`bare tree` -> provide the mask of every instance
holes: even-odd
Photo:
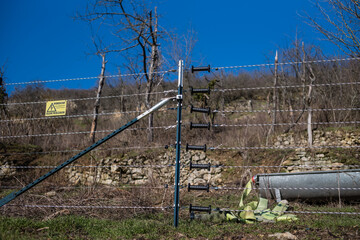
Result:
[[[311,102],[312,104],[312,99],[313,85],[316,79],[312,68],[310,64],[309,65],[310,77],[309,75],[310,80],[307,97],[306,101],[308,113],[307,126],[308,139],[308,143],[309,147],[312,147],[313,142],[312,125],[312,107]]]
[[[184,34],[183,35],[179,35],[175,33],[172,33],[168,32],[167,35],[169,38],[171,42],[171,47],[169,50],[168,55],[172,59],[168,60],[170,67],[177,66],[179,59],[182,59],[184,62],[184,67],[185,69],[189,68],[193,61],[192,60],[192,56],[197,40],[197,34],[194,29],[190,27],[188,31]]]
[[[88,9],[84,15],[77,17],[93,24],[98,21],[101,24],[109,23],[112,28],[112,33],[117,39],[108,49],[108,51],[123,53],[125,55],[134,54],[141,57],[140,59],[136,57],[133,59],[141,61],[142,69],[137,70],[143,72],[146,80],[145,107],[151,108],[151,95],[156,85],[161,79],[158,74],[161,62],[161,55],[159,49],[158,15],[155,7],[154,11],[149,10],[145,1],[121,0],[116,1],[112,0],[96,0]],[[148,140],[153,142],[153,114],[149,115],[148,130]]]
[[[94,144],[95,140],[95,134],[97,127],[97,122],[100,105],[100,99],[102,91],[103,86],[105,82],[105,70],[107,61],[106,60],[106,53],[104,52],[99,53],[99,54],[101,57],[102,61],[101,70],[98,87],[97,94],[94,106],[93,114],[93,119],[91,127],[90,138],[90,139]]]
[[[273,94],[272,98],[273,96],[272,102],[273,100],[272,119],[272,124],[269,130],[266,141],[266,145],[268,144],[268,140],[271,134],[275,132],[275,126],[277,122],[277,118],[278,100],[279,96],[278,95],[278,88],[277,90],[278,82],[278,53],[277,50],[275,56],[274,65],[275,69],[274,70]]]
[[[321,1],[317,0],[316,5],[320,12],[323,18],[321,19],[307,15],[307,18],[312,26],[325,36],[329,40],[340,48],[344,52],[349,54],[353,56],[358,56],[360,52],[360,4],[359,0],[331,0]]]
[[[5,113],[7,112],[5,103],[6,104],[7,103],[8,95],[6,92],[4,79],[5,71],[5,66],[4,64],[1,68],[0,66],[0,99],[1,109],[1,113]]]
[[[4,65],[0,67],[0,115],[1,119],[5,118],[9,119],[9,113],[7,107],[8,95],[6,91],[5,84],[5,63]],[[8,132],[11,136],[11,130],[8,122],[7,125]]]

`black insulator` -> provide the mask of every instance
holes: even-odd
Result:
[[[210,108],[199,108],[193,107],[191,104],[190,112],[193,113],[191,112],[196,112],[207,113],[209,116],[210,112]]]
[[[208,171],[210,171],[211,165],[210,163],[206,164],[193,164],[190,160],[190,170],[194,169],[192,168],[197,169],[208,169]]]
[[[194,220],[195,219],[195,215],[194,212],[190,212],[190,220]]]
[[[206,71],[210,72],[210,65],[207,66],[197,67],[192,66],[191,68],[191,72],[193,73],[199,71]]]
[[[211,205],[209,205],[209,207],[196,206],[192,206],[192,204],[190,204],[189,209],[190,215],[193,211],[204,212],[209,212],[207,213],[211,214]]]
[[[210,122],[205,124],[199,123],[194,123],[190,122],[190,130],[192,130],[194,128],[208,128],[206,129],[210,130]]]
[[[200,145],[192,145],[186,144],[186,151],[191,150],[200,150],[206,152],[206,144],[202,146]]]
[[[191,185],[189,182],[188,187],[188,192],[190,192],[192,190],[202,191],[206,191],[209,192],[209,184],[205,185],[206,186],[198,185]]]
[[[198,89],[191,87],[190,88],[191,95],[195,94],[196,93],[206,93],[210,94],[210,88],[204,89]]]

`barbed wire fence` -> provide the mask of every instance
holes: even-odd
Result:
[[[208,116],[211,123],[211,135],[216,137],[206,149],[213,151],[241,151],[272,150],[305,150],[334,149],[339,150],[353,149],[358,151],[360,145],[359,141],[331,144],[322,141],[310,146],[304,141],[296,141],[283,145],[267,144],[261,141],[256,142],[265,145],[255,145],[245,140],[249,128],[261,128],[261,132],[273,126],[282,127],[297,127],[298,132],[303,131],[302,126],[307,126],[308,122],[296,122],[288,116],[277,123],[268,123],[271,119],[268,115],[273,112],[290,114],[312,112],[312,113],[337,112],[354,113],[351,120],[349,116],[336,121],[325,120],[312,122],[317,128],[323,126],[338,129],[351,125],[357,128],[359,123],[358,113],[360,109],[359,103],[355,101],[352,106],[307,108],[300,108],[274,109],[268,106],[269,100],[261,99],[255,104],[249,104],[250,99],[246,99],[244,104],[240,104],[236,106],[220,106],[215,104],[215,108],[210,112],[215,116]],[[110,190],[131,189],[137,193],[141,190],[145,190],[144,196],[150,192],[159,195],[161,189],[161,201],[155,206],[145,205],[153,202],[144,200],[146,196],[133,202],[126,201],[129,206],[114,204],[123,201],[122,195],[116,195],[118,202],[109,200],[95,203],[93,199],[84,201],[85,205],[74,199],[68,198],[72,204],[66,204],[58,199],[50,200],[48,196],[45,200],[38,196],[33,196],[29,199],[21,198],[21,204],[9,204],[1,211],[13,213],[20,209],[62,209],[78,209],[82,210],[91,209],[156,210],[167,211],[173,209],[170,199],[169,194],[173,194],[173,184],[168,182],[160,185],[156,182],[142,185],[106,186],[100,184],[71,186],[51,184],[42,186],[47,189],[54,189],[58,191],[81,189],[85,191],[91,189],[100,196],[96,189],[106,189]],[[339,82],[274,86],[219,88],[211,89],[216,94],[232,93],[237,94],[251,91],[290,90],[313,87],[318,88],[350,87],[359,90],[359,82],[355,81]],[[38,124],[39,121],[52,122],[62,120],[70,121],[73,125],[74,118],[83,120],[94,115],[82,112],[78,115],[75,111],[66,116],[42,117],[40,112],[29,117],[24,117],[20,114],[8,119],[0,119],[0,125],[10,124],[14,129],[18,126],[30,123]],[[37,142],[39,138],[60,137],[71,138],[74,134],[82,138],[90,131],[77,131],[71,127],[63,132],[34,132],[28,131],[24,134],[20,133],[25,129],[14,130],[9,134],[0,136],[0,140],[15,140],[32,139],[31,143]],[[121,164],[101,165],[91,164],[87,161],[82,165],[73,165],[68,168],[85,168],[94,169],[93,173],[95,178],[99,168],[109,169],[117,167],[123,169],[129,168],[140,169],[172,169],[175,164]],[[25,149],[19,152],[0,152],[0,157],[28,155],[71,154],[82,151],[76,148],[82,145],[71,146],[67,144],[65,149],[50,148],[41,151]],[[37,166],[25,165],[21,159],[13,159],[0,166],[0,175],[7,171],[16,169],[23,170],[29,169],[38,170],[52,169],[55,165],[45,164]],[[252,169],[254,174],[263,170],[254,171],[256,169],[279,169],[286,169],[291,167],[280,164],[268,166],[240,165],[220,165],[211,165],[211,168],[230,169]],[[108,146],[94,151],[129,150],[160,150],[164,145],[144,145],[138,141],[138,145],[132,146],[124,145],[120,147]],[[359,164],[345,164],[341,165],[323,164],[315,164],[313,165],[296,165],[298,169],[308,170],[330,168],[338,170],[359,168]],[[24,101],[10,99],[7,105],[11,110],[24,106],[38,108],[46,104],[46,100]],[[96,79],[98,77],[85,77],[53,80],[7,83],[8,86],[38,84]],[[341,61],[353,61],[360,60],[360,58],[345,58],[343,59],[331,59],[301,62],[293,62],[277,63],[281,66],[299,64],[316,64],[333,63]],[[139,108],[115,111],[105,111],[98,114],[98,116],[109,117],[132,115],[142,112]],[[272,67],[276,64],[258,64],[256,65],[247,65],[215,67],[215,71],[232,71],[245,68],[264,67]],[[241,191],[247,188],[237,185],[223,185],[209,187],[211,191]],[[338,212],[308,211],[290,211],[291,213],[306,214],[329,214],[358,215],[360,212],[342,212],[340,208]],[[104,100],[111,100],[123,98],[132,98],[144,96],[144,92],[104,96],[100,98]],[[353,188],[336,187],[332,188],[311,187],[297,188],[284,188],[295,190],[309,189],[314,190],[343,190],[360,191],[360,186]],[[152,129],[162,130],[161,134],[169,130],[174,136],[175,120],[169,124],[156,126]],[[219,142],[217,136],[231,134],[237,136],[237,141]],[[172,89],[150,93],[155,96],[173,96],[177,91]],[[95,97],[67,98],[70,103],[93,101]],[[22,187],[23,182],[19,185],[0,184],[0,189],[18,189]],[[145,125],[133,128],[128,132],[137,132],[149,129]],[[169,108],[159,112],[163,114],[174,115],[174,109]],[[103,134],[114,131],[110,129],[97,130],[96,133]],[[128,74],[107,76],[112,78],[132,76]],[[173,70],[159,72],[165,74],[176,72]],[[58,140],[47,140],[51,146]],[[195,120],[204,120],[203,116],[196,116]],[[192,136],[187,129],[184,136]],[[38,204],[33,204],[32,200],[40,200]],[[186,190],[186,185],[181,185],[181,190]],[[298,97],[298,103],[303,99]],[[266,117],[259,117],[262,113]],[[182,168],[189,168],[187,164]],[[183,210],[188,210],[184,205]],[[242,210],[232,209],[237,212]],[[245,115],[250,113],[250,117]],[[189,126],[185,124],[185,129]]]
[[[89,125],[88,119],[94,116],[88,104],[100,98],[102,111],[97,114],[100,118],[99,130],[95,131],[98,138],[114,131],[108,127],[117,128],[145,110],[144,106],[136,102],[147,95],[140,84],[136,89],[128,88],[129,93],[124,94],[124,90],[116,91],[109,86],[104,96],[99,98],[91,96],[90,91],[86,92],[75,98],[64,90],[65,96],[61,95],[62,91],[47,89],[42,86],[38,92],[40,96],[28,96],[22,99],[22,94],[28,94],[32,88],[26,88],[14,93],[7,103],[2,105],[8,107],[11,117],[7,119],[1,119],[0,124],[11,129],[6,135],[2,130],[0,141],[6,143],[0,152],[0,158],[2,162],[0,169],[0,175],[3,179],[0,183],[0,190],[6,193],[10,191],[23,188],[25,184],[48,170],[53,169],[68,157],[83,150],[79,150],[87,144],[87,136],[91,131],[85,130]],[[159,170],[171,167],[171,165],[146,163],[142,159],[134,158],[134,164],[102,165],[106,154],[115,155],[120,154],[120,158],[125,153],[131,151],[157,151],[165,147],[156,143],[147,143],[140,139],[141,145],[136,143],[123,144],[121,140],[94,150],[85,160],[80,160],[80,165],[68,166],[63,175],[69,175],[69,171],[79,168],[84,169],[91,169],[86,173],[87,178],[93,178],[88,182],[79,181],[79,184],[69,183],[67,177],[55,175],[54,179],[38,186],[26,196],[22,196],[13,204],[7,204],[2,208],[2,212],[11,215],[33,215],[38,210],[39,215],[48,215],[53,212],[59,212],[59,209],[73,209],[98,214],[105,209],[109,209],[108,216],[114,215],[111,210],[131,211],[133,213],[148,211],[164,211],[168,209],[168,193],[171,189],[167,183],[163,183],[160,188],[161,181],[142,181],[142,185],[134,185],[135,181],[128,180],[120,184],[103,184],[106,179],[102,179],[101,171],[107,173],[116,168],[112,174],[120,176],[127,174],[139,174],[138,169],[152,169]],[[46,102],[57,100],[66,100],[68,104],[68,114],[63,116],[56,116],[48,117],[44,116]],[[6,86],[33,85],[62,82],[68,82],[98,79],[98,77],[84,77],[53,80],[7,83]],[[150,94],[154,103],[164,97],[172,97],[175,92],[170,83],[168,87],[155,88]],[[150,128],[144,124],[128,129],[124,139],[140,137]],[[171,116],[174,110],[170,107],[160,110],[157,114],[168,116],[168,122],[176,123]],[[174,125],[165,126],[159,125],[151,128],[156,131],[173,132]],[[105,76],[109,78],[139,77],[139,74],[123,74],[117,75]],[[126,101],[130,103],[124,108],[119,107],[118,101]],[[42,142],[46,143],[39,147],[25,147],[28,143],[36,145]],[[164,75],[175,71],[170,70],[156,73]],[[68,140],[72,146],[57,143]],[[155,206],[154,201],[158,199],[162,201]],[[53,190],[57,194],[51,196]],[[76,126],[79,123],[85,127]],[[117,205],[113,200],[119,200]],[[60,147],[53,147],[56,143]],[[32,128],[37,125],[42,127]]]
[[[225,75],[227,79],[242,75],[235,70],[247,68],[301,65],[313,65],[307,67],[311,73],[317,64],[323,64],[338,63],[342,61],[358,61],[360,58],[345,58],[281,63],[217,67],[211,68],[217,71],[232,71],[231,73],[209,74],[203,78],[208,82],[201,86],[195,82],[193,98],[191,104],[197,115],[189,120],[188,126],[205,137],[203,141],[197,141],[200,145],[188,145],[189,150],[211,151],[218,152],[223,155],[227,152],[236,152],[232,156],[228,153],[229,161],[236,161],[234,157],[237,152],[241,157],[237,158],[240,165],[219,165],[202,162],[200,168],[218,168],[229,169],[228,173],[234,175],[240,180],[246,175],[246,182],[235,181],[236,186],[227,185],[223,183],[213,183],[208,180],[206,186],[192,181],[188,187],[188,191],[234,191],[247,190],[244,186],[251,176],[258,174],[284,172],[333,171],[343,171],[347,169],[359,169],[358,161],[360,142],[360,136],[358,131],[359,121],[359,83],[356,78],[346,78],[345,74],[332,76],[332,80],[320,77],[309,83],[300,79],[294,74],[285,74],[283,69],[282,80],[274,84],[272,80],[268,81],[256,82],[257,86],[247,86],[254,78],[248,81],[241,81],[246,85],[230,87],[222,79]],[[270,185],[265,188],[253,186],[255,190],[301,190],[322,191],[337,190],[339,194],[337,200],[341,201],[340,193],[349,190],[359,192],[360,183],[359,178],[355,177],[355,187],[338,186],[328,187],[280,187],[276,189]],[[214,205],[215,200],[208,201],[199,201],[204,205],[208,202],[212,206],[220,208],[202,207],[196,207],[194,211],[207,212],[223,210],[237,212],[245,210],[236,209],[238,202],[229,203],[226,208]],[[338,210],[333,212],[317,211],[288,211],[299,214],[323,214],[360,215],[359,206],[355,206],[356,212],[348,213],[340,204]],[[266,166],[266,157],[277,157],[270,152],[277,152],[281,157],[278,165]],[[335,155],[349,154],[348,158],[354,160],[350,163],[341,158],[336,163],[336,156],[329,161],[331,153]],[[309,124],[311,128],[311,134],[319,135],[309,141],[306,137]],[[206,128],[212,131],[208,134],[193,128]],[[298,161],[290,162],[299,151],[301,153]],[[182,209],[191,212],[193,208],[183,205]],[[199,202],[194,196],[190,203],[194,205]],[[278,113],[277,118],[274,122],[273,113]],[[276,127],[276,131],[270,132],[269,129]],[[243,78],[248,77],[249,73],[244,73]],[[312,91],[312,97],[307,93]],[[276,93],[278,98],[272,98]],[[325,161],[320,161],[322,157]],[[284,164],[284,160],[289,160]]]

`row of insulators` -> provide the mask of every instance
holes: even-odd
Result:
[[[206,212],[211,213],[211,206],[207,207],[199,206],[194,206],[190,204],[189,208],[190,218],[194,220],[195,212]],[[205,185],[191,185],[189,182],[188,187],[188,192],[193,191],[205,191],[209,192],[209,184]],[[186,151],[193,150],[198,150],[206,152],[207,148],[206,144],[202,145],[192,145],[186,144]],[[190,129],[201,128],[210,130],[210,123],[194,123],[190,122]],[[210,163],[206,164],[194,164],[190,161],[190,169],[208,169],[210,172],[210,167],[211,167]],[[211,111],[210,108],[199,108],[191,106],[190,113],[197,112],[204,113],[209,115]],[[210,94],[210,88],[206,89],[197,89],[190,87],[191,94]],[[202,71],[210,71],[210,66],[207,68],[204,67],[200,68],[192,68],[192,72],[197,71],[195,70]]]

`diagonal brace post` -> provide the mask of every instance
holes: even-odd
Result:
[[[26,186],[20,190],[12,193],[6,196],[0,200],[0,207],[1,207],[13,200],[20,195],[38,184],[44,180],[62,169],[73,162],[102,144],[118,134],[134,124],[149,114],[159,109],[170,101],[175,98],[166,98],[161,101],[157,104],[148,110],[132,120],[110,134],[103,138],[71,158],[66,161],[60,165],[51,170],[47,173]]]

